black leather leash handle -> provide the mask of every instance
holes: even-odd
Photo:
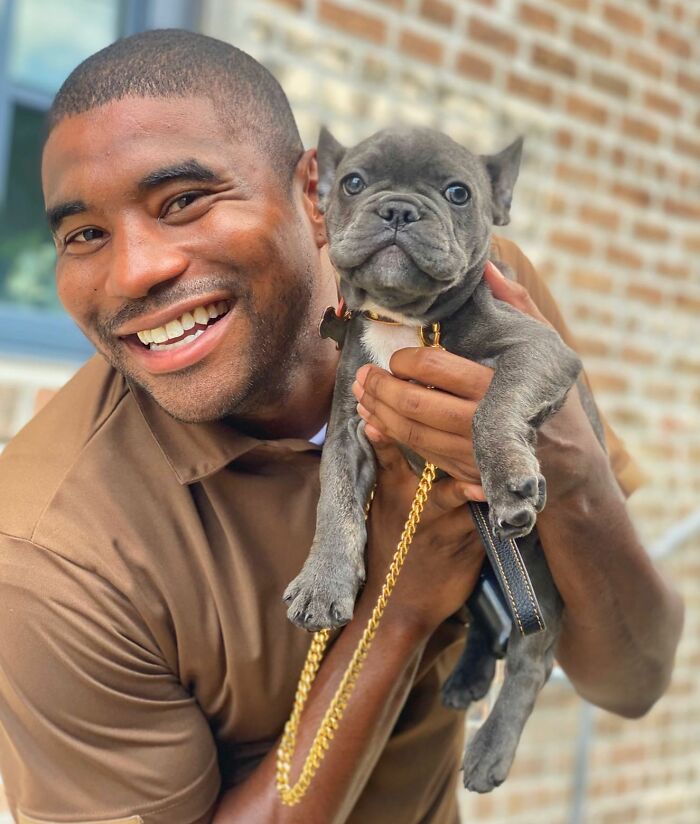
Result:
[[[473,501],[469,503],[473,518],[485,547],[487,556],[499,583],[512,616],[521,634],[525,636],[545,630],[544,619],[526,568],[515,539],[499,541],[491,530],[488,518],[488,504]]]

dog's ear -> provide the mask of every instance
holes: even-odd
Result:
[[[332,187],[336,175],[336,171],[347,150],[343,145],[339,143],[326,127],[322,126],[319,134],[317,150],[317,158],[319,179],[318,188],[319,208],[321,212],[325,212],[326,199]]]
[[[512,143],[496,155],[482,155],[481,159],[484,164],[490,179],[492,188],[493,220],[494,225],[505,225],[509,223],[513,189],[518,176],[524,139],[521,135]]]

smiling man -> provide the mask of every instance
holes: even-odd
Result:
[[[463,645],[464,628],[454,616],[474,586],[483,555],[463,502],[481,494],[469,436],[471,417],[489,382],[490,370],[445,353],[403,349],[390,362],[394,374],[363,366],[355,389],[382,467],[370,521],[367,580],[352,622],[340,634],[323,663],[299,730],[299,752],[303,758],[372,609],[417,482],[390,441],[399,438],[430,456],[454,476],[437,484],[353,699],[312,786],[299,807],[282,807],[275,790],[275,751],[310,639],[286,621],[282,591],[302,565],[314,532],[320,433],[329,411],[337,353],[316,335],[322,309],[336,300],[335,279],[322,250],[326,239],[316,204],[316,153],[303,150],[285,95],[271,75],[250,57],[226,44],[184,31],[144,33],[112,45],[75,69],[54,101],[43,163],[45,205],[57,248],[57,286],[63,304],[100,351],[2,453],[0,510],[0,763],[10,807],[19,822],[126,822],[148,824],[208,822],[332,822],[453,824],[457,819],[454,791],[464,718],[440,705],[439,690]],[[567,611],[558,656],[580,693],[602,706],[630,717],[646,712],[668,683],[683,614],[677,596],[648,561],[625,511],[623,494],[636,486],[633,464],[609,431],[610,458],[600,449],[575,392],[541,433],[538,451],[552,495],[537,525]],[[567,332],[550,298],[521,252],[505,241],[495,241],[494,254],[511,263],[523,288],[487,271],[495,295]]]

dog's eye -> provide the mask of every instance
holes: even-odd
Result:
[[[460,183],[453,183],[444,190],[444,197],[450,202],[456,205],[463,205],[467,203],[471,196],[468,187]]]
[[[341,184],[346,194],[351,195],[359,194],[366,186],[366,185],[362,177],[356,173],[352,173],[343,178]]]

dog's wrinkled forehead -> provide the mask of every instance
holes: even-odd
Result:
[[[348,150],[338,168],[338,176],[355,170],[363,172],[368,177],[367,183],[375,182],[390,185],[413,188],[419,181],[439,188],[456,181],[468,183],[472,180],[487,185],[487,177],[483,164],[479,158],[444,134],[427,128],[394,128],[384,130]]]

